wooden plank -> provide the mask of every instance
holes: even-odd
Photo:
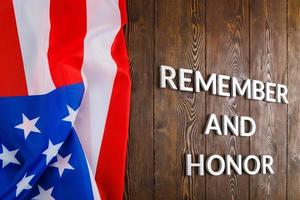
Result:
[[[126,185],[124,193],[124,199],[136,200],[153,199],[153,181],[154,177],[153,172],[153,92],[153,71],[154,49],[154,0],[141,1],[139,0],[127,0],[128,25],[126,27],[126,35],[128,51],[130,58],[132,81],[131,111],[130,124],[130,130],[127,154],[127,160],[126,177],[125,181]]]
[[[157,79],[155,87],[155,142],[154,146],[155,150],[155,200],[178,199],[205,199],[205,177],[194,176],[190,177],[185,176],[185,168],[184,155],[187,153],[197,154],[198,153],[205,153],[205,143],[204,136],[200,133],[203,128],[205,121],[205,93],[186,93],[158,88],[159,71],[158,67],[162,64],[173,66],[177,68],[181,67],[205,71],[205,5],[204,0],[174,0],[170,1],[166,0],[160,0],[156,2],[155,31],[155,70]]]
[[[249,2],[241,0],[232,1],[230,0],[209,0],[207,3],[206,13],[207,13],[206,21],[207,33],[207,74],[215,73],[228,75],[237,77],[241,82],[249,77],[249,65],[248,61],[249,51]],[[228,177],[227,175],[215,176],[207,175],[206,192],[206,199],[210,200],[213,199],[217,200],[222,199],[249,199],[249,175],[238,176],[234,173]],[[227,154],[234,155],[241,154],[246,156],[249,152],[249,138],[245,137],[238,137],[230,135],[226,136],[218,136],[213,133],[207,136],[207,155],[218,154],[223,155]],[[217,96],[207,95],[207,112],[219,115],[225,114],[231,116],[238,115],[240,116],[249,114],[249,101],[242,97],[234,98],[228,98]]]
[[[287,196],[288,200],[294,200],[299,199],[300,195],[300,163],[300,99],[300,92],[299,88],[300,82],[300,58],[299,54],[300,50],[300,0],[289,0],[288,3],[288,75],[289,79],[288,81],[289,95],[288,118],[288,166],[287,189],[288,187]]]
[[[260,80],[265,82],[268,81],[285,84],[287,83],[287,73],[286,22],[286,0],[273,1],[269,0],[254,0],[250,2],[250,70],[251,78]],[[250,152],[255,155],[266,154],[271,154],[274,159],[273,168],[276,175],[264,175],[252,176],[250,179],[250,199],[286,199],[286,176],[287,122],[287,106],[283,104],[269,103],[259,101],[252,101],[250,107],[251,116],[256,120],[257,129],[256,134],[251,137],[250,142]]]

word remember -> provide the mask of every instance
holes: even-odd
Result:
[[[248,99],[256,100],[260,100],[268,102],[272,102],[288,104],[287,96],[288,90],[285,85],[268,82],[265,83],[261,81],[248,79],[244,81],[241,85],[236,77],[232,77],[225,75],[218,75],[214,73],[209,76],[207,80],[204,79],[200,71],[196,71],[189,69],[180,68],[178,72],[173,68],[169,66],[161,65],[160,68],[160,88],[166,88],[167,84],[171,89],[189,92],[211,91],[212,94],[222,96],[229,97],[244,96]]]

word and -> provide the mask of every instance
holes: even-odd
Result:
[[[244,136],[249,137],[253,135],[255,133],[256,129],[256,124],[253,118],[246,116],[236,116],[230,117],[226,115],[222,115],[221,118],[221,122],[219,122],[217,117],[216,114],[210,114],[205,128],[204,134],[209,135],[213,130],[216,134],[221,135],[228,135],[229,132],[236,136]],[[248,128],[246,128],[246,124],[248,124]]]

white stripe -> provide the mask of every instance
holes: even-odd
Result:
[[[111,48],[114,40],[121,26],[121,19],[118,0],[87,0],[87,35],[84,44],[84,60],[82,74],[86,90],[84,96],[75,124],[75,128],[93,172],[95,174],[98,161],[98,158],[104,130],[114,81],[116,74],[117,67],[111,55]]]
[[[88,168],[89,171],[89,174],[91,182],[92,189],[93,195],[93,199],[96,200],[101,200],[100,194],[98,188],[95,178],[91,170],[91,168],[88,161],[86,159]]]
[[[25,71],[27,86],[29,95],[44,94],[52,91],[55,87],[51,77],[47,55],[49,43],[50,23],[50,0],[13,0],[19,38]]]

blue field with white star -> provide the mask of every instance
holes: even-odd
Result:
[[[81,83],[59,88],[48,94],[35,96],[13,97],[0,98],[0,186],[0,199],[6,200],[15,199],[54,199],[58,200],[85,199],[83,200],[93,199],[89,172],[85,156],[78,138],[73,126],[74,121],[84,93],[84,87]]]

